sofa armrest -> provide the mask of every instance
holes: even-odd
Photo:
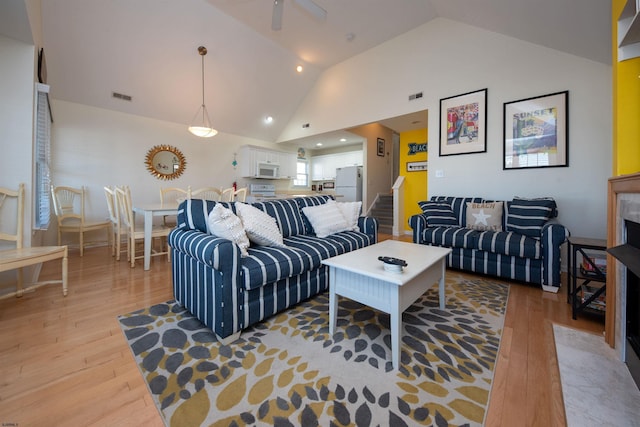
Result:
[[[366,234],[371,238],[374,243],[377,243],[378,225],[378,221],[376,218],[368,216],[360,216],[358,220],[357,224],[360,231]]]
[[[427,215],[423,213],[419,214],[413,215],[408,219],[409,225],[412,229],[413,243],[422,243],[422,233],[428,226],[427,219]]]
[[[239,247],[229,240],[213,236],[209,234],[196,230],[185,230],[175,229],[170,232],[168,239],[169,245],[173,250],[180,251],[217,270],[224,270],[223,260],[229,260],[235,258],[240,259],[240,251]]]
[[[567,239],[570,235],[569,230],[561,224],[553,222],[549,222],[542,227],[541,242],[543,258],[543,269],[542,273],[543,281],[542,286],[560,287],[561,281],[561,246]]]

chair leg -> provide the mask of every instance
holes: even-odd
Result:
[[[80,255],[82,258],[83,254],[84,244],[84,239],[83,235],[84,235],[83,231],[80,231],[79,235],[80,251]]]
[[[135,239],[132,237],[130,240],[130,249],[131,247],[130,254],[130,258],[131,268],[134,268],[135,266]]]
[[[61,232],[59,227],[58,226],[57,239],[57,245],[60,246],[61,246]]]
[[[117,238],[116,243],[116,260],[119,261],[120,261],[121,249],[121,236],[118,230],[116,233]]]

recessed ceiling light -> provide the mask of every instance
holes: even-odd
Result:
[[[273,122],[273,117],[271,116],[266,116],[265,121],[265,123],[269,124]]]
[[[340,142],[345,142],[348,140],[346,138],[342,138],[341,137]]]
[[[317,145],[315,146],[319,147],[323,145],[321,142],[319,142],[315,144]]]
[[[296,70],[299,74],[300,73],[303,71],[303,67],[302,65],[298,65],[296,68]]]

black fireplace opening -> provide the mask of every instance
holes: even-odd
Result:
[[[625,361],[637,386],[640,388],[640,277],[640,223],[628,220],[625,220],[626,242],[622,245],[608,249],[608,252],[618,259],[626,268],[626,308],[624,308],[626,316],[626,325]]]

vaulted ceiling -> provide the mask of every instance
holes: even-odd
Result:
[[[327,12],[326,19],[318,19],[296,0],[284,0],[281,31],[272,31],[273,0],[42,0],[42,31],[52,98],[178,123],[189,124],[201,101],[201,60],[196,48],[202,44],[209,49],[205,59],[205,100],[214,125],[219,131],[275,142],[290,118],[323,70],[438,17],[451,19],[607,64],[611,62],[611,2],[601,0],[314,0]],[[24,0],[7,0],[0,3],[0,34],[24,40],[24,27],[16,16],[16,4],[24,6]],[[131,96],[131,102],[113,98],[113,91]],[[275,119],[270,125],[263,122],[267,114]],[[295,70],[297,64],[305,67],[301,74]]]

